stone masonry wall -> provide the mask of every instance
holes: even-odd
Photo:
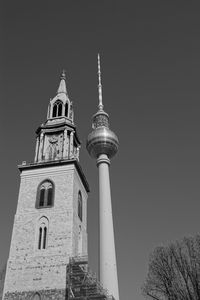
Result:
[[[83,255],[83,256],[87,255],[88,251],[87,246],[87,198],[88,196],[77,172],[75,172],[74,175],[74,180],[73,184],[74,184],[73,189],[74,197],[73,195],[74,200],[73,203],[73,219],[74,217],[73,224],[72,238],[73,246],[73,250],[76,255]],[[82,197],[82,221],[79,219],[78,214],[78,194],[80,190]],[[79,242],[79,233],[81,227],[81,231],[82,239],[81,237],[82,243],[82,251],[80,254],[78,250],[79,246],[78,244]]]
[[[81,190],[85,203],[86,193],[77,173],[74,164],[65,165],[29,170],[24,170],[21,175],[21,182],[18,201],[13,230],[4,288],[4,299],[27,299],[27,293],[31,293],[31,291],[48,291],[49,296],[45,295],[44,299],[64,299],[63,294],[66,288],[66,267],[69,261],[69,257],[77,255],[76,250],[73,246],[73,239],[77,237],[75,224],[78,222],[77,212],[74,212],[75,194],[74,189],[76,185],[76,191]],[[44,179],[49,179],[53,181],[55,185],[55,191],[54,206],[50,208],[35,209],[37,187]],[[38,250],[38,223],[41,217],[48,218],[49,225],[47,243],[47,248],[42,250]],[[49,291],[56,291],[57,298],[52,298],[54,297]],[[84,225],[85,230],[84,239],[86,238],[86,218],[85,216]],[[87,241],[83,241],[85,246]]]
[[[66,300],[67,298],[67,291],[64,289],[52,289],[48,290],[42,290],[38,291],[40,296],[41,296],[41,300]],[[17,292],[16,290],[16,292],[8,293],[5,294],[4,299],[7,300],[23,300],[32,299],[35,293],[34,291]]]

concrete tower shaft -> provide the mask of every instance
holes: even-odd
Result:
[[[114,296],[115,300],[119,300],[118,280],[117,271],[115,247],[112,208],[109,171],[110,159],[117,153],[119,144],[117,136],[109,128],[109,115],[103,110],[101,77],[100,64],[100,58],[98,54],[98,73],[99,81],[98,85],[99,99],[98,112],[93,117],[93,121],[92,126],[93,130],[88,137],[86,146],[89,153],[92,157],[96,158],[99,175],[99,271],[100,281],[105,289],[106,288],[110,294]]]

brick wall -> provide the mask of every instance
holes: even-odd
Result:
[[[29,170],[24,170],[21,175],[21,180],[17,210],[15,217],[6,275],[4,292],[5,296],[4,299],[25,299],[30,291],[47,291],[56,290],[60,298],[52,298],[53,294],[47,299],[63,299],[63,292],[66,287],[66,267],[70,257],[78,255],[78,229],[80,224],[82,226],[83,236],[83,252],[87,255],[87,218],[86,213],[87,207],[87,194],[73,163],[65,165]],[[54,206],[49,208],[36,209],[35,204],[38,185],[45,179],[49,179],[53,181],[55,185],[55,191]],[[48,218],[49,225],[47,243],[47,249],[38,250],[38,235],[39,229],[38,224],[41,217]],[[83,222],[80,222],[77,213],[77,197],[79,189],[83,197]]]
[[[64,289],[52,289],[48,290],[40,290],[38,291],[40,296],[41,296],[41,300],[66,300],[67,298],[67,291]],[[32,299],[35,293],[34,291],[19,292],[15,291],[17,292],[7,293],[5,294],[4,299],[5,300],[23,300]]]

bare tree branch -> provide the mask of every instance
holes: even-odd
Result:
[[[170,244],[168,247],[157,247],[150,257],[149,268],[146,281],[143,287],[143,291],[144,295],[151,299],[158,300],[200,300],[200,234],[192,238],[184,238],[182,241]]]

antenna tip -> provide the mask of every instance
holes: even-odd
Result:
[[[100,54],[98,52],[98,62],[100,65]]]

